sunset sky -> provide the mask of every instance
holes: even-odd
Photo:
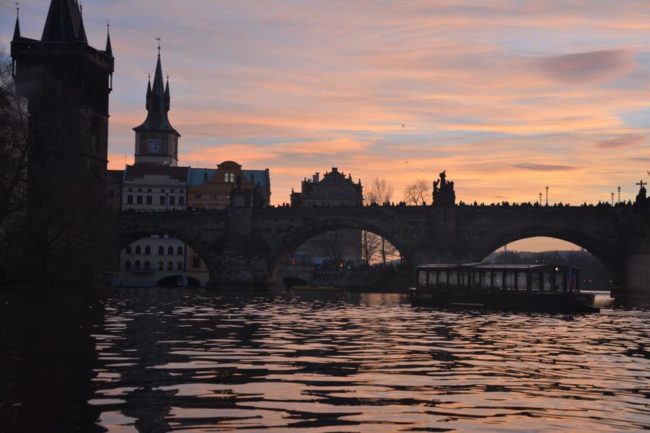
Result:
[[[147,75],[155,70],[156,37],[162,37],[163,70],[171,76],[172,123],[181,134],[180,164],[212,168],[223,160],[236,160],[248,169],[270,168],[274,204],[285,202],[303,178],[335,166],[368,184],[375,176],[387,179],[395,188],[394,201],[401,201],[403,186],[416,179],[434,180],[443,169],[456,184],[458,198],[467,202],[534,201],[548,184],[551,202],[606,202],[620,184],[623,199],[633,199],[638,189],[635,185],[650,168],[650,1],[455,0],[425,1],[328,1],[84,0],[85,27],[92,45],[104,49],[107,18],[110,22],[116,69],[111,97],[110,168],[120,168],[133,161],[134,135],[132,128],[143,121]],[[24,0],[20,5],[23,36],[40,38],[50,0]],[[14,1],[2,0],[0,11],[0,45],[8,52],[15,18]]]

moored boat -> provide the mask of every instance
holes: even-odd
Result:
[[[411,298],[414,305],[427,306],[483,308],[493,309],[560,312],[595,312],[599,310],[593,306],[594,295],[579,292],[579,272],[576,268],[560,265],[537,264],[532,265],[482,264],[430,264],[416,267],[417,287],[411,289]]]

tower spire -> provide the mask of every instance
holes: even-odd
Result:
[[[13,41],[17,40],[21,38],[20,26],[19,19],[19,13],[20,9],[19,4],[18,2],[15,2],[16,6],[16,19],[14,32],[13,37]]]
[[[79,42],[87,44],[87,39],[80,8],[77,0],[52,0],[51,2],[43,32],[42,39],[43,42]]]
[[[106,54],[112,57],[113,57],[112,47],[110,35],[110,24],[107,20],[107,33],[106,48],[105,50]]]

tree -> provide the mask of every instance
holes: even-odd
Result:
[[[16,94],[12,71],[12,65],[10,61],[4,54],[0,53],[0,78],[0,283],[6,278],[7,269],[12,258],[15,254],[15,249],[21,237],[26,215],[27,197],[27,185],[28,137],[26,103]]]
[[[375,178],[371,184],[366,195],[365,200],[366,204],[370,204],[381,205],[390,204],[391,199],[393,194],[393,187],[384,179]]]
[[[417,206],[425,203],[425,198],[428,194],[430,190],[428,182],[422,179],[418,179],[413,183],[406,186],[404,190],[404,197],[406,202]]]
[[[368,231],[362,231],[362,258],[369,264],[376,262],[378,260],[385,266],[387,261],[400,257],[399,251],[389,242],[384,237]],[[385,179],[375,178],[371,184],[368,190],[364,200],[366,204],[375,205],[389,205],[393,194],[393,188]]]

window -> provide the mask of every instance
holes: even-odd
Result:
[[[151,195],[147,195],[146,198],[146,204],[151,205],[153,201],[152,197]]]
[[[183,269],[183,262],[179,262],[181,261],[177,262],[177,269],[178,271],[182,271]]]
[[[160,205],[165,205],[166,203],[166,197],[164,196],[160,196]]]
[[[127,204],[133,204],[133,197],[132,195],[128,195],[127,198]]]
[[[132,253],[132,249],[130,245],[128,247],[127,245],[125,252],[126,250],[126,254],[130,255]]]
[[[167,264],[167,270],[169,271],[173,271],[173,262],[169,261]]]
[[[177,246],[177,255],[183,255],[184,251],[183,253],[183,247],[179,246],[178,248]]]
[[[141,253],[141,246],[139,245],[138,244],[135,248],[135,253],[136,255],[140,255]]]
[[[141,205],[142,203],[143,205],[143,197],[140,195],[138,195],[136,199],[136,203]]]
[[[184,205],[185,203],[185,198],[182,196],[181,195],[178,199],[179,206],[180,205]]]
[[[158,249],[158,255],[164,255],[164,246],[159,246]]]
[[[194,256],[192,264],[193,268],[200,268],[200,258]]]
[[[159,271],[163,271],[164,269],[164,263],[163,261],[159,261],[158,264],[158,269]]]
[[[135,261],[135,270],[138,271],[141,269],[141,265],[140,261]]]
[[[177,204],[175,202],[175,196],[170,196],[169,199],[170,203],[169,204],[173,206],[173,205]]]
[[[145,261],[144,264],[144,269],[148,271],[149,269],[150,271],[150,263],[149,261]]]
[[[145,251],[145,255],[150,255],[151,253],[151,247],[147,245],[144,250]]]
[[[174,255],[174,248],[171,246],[169,246],[168,249],[168,255]]]
[[[130,270],[131,268],[131,262],[130,260],[126,260],[124,264],[124,266],[126,270]]]

